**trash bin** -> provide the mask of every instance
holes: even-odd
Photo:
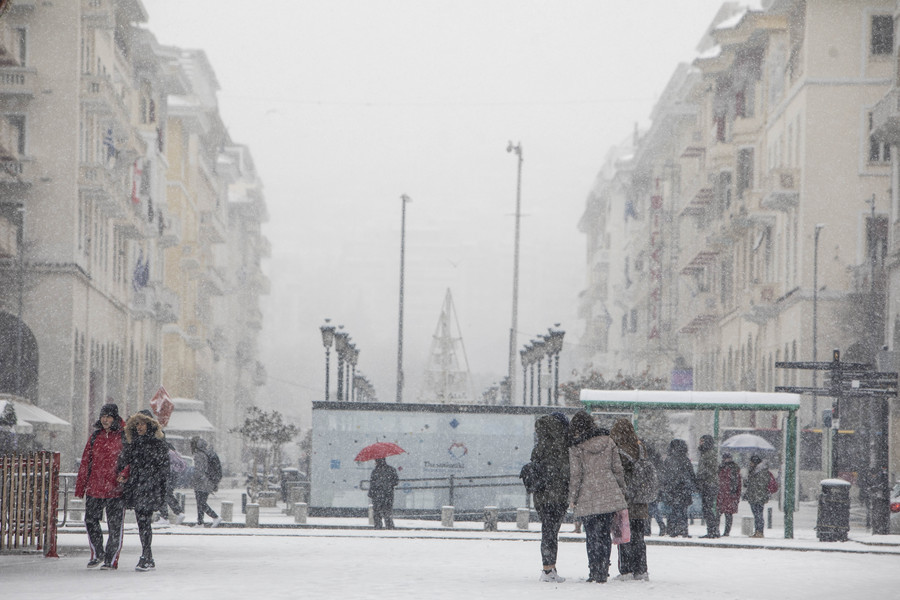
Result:
[[[816,529],[818,540],[823,541],[847,541],[849,528],[850,504],[850,483],[841,479],[828,479],[820,481],[821,491],[818,500],[818,509]]]

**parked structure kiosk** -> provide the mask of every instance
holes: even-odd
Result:
[[[639,430],[640,409],[677,410],[697,411],[702,410],[714,410],[714,426],[713,437],[719,442],[719,410],[783,411],[787,413],[783,453],[785,463],[783,488],[784,492],[784,538],[793,539],[793,514],[795,510],[797,454],[797,412],[800,407],[800,395],[789,393],[670,391],[630,390],[593,390],[583,389],[579,398],[588,411],[600,409],[626,409],[632,411],[634,427]]]

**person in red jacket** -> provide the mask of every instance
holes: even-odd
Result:
[[[85,521],[91,553],[87,568],[116,569],[123,539],[123,524],[125,508],[122,485],[118,481],[117,463],[123,447],[123,434],[124,422],[120,416],[116,404],[108,403],[101,408],[98,420],[84,450],[76,482],[75,497],[85,499]],[[105,510],[108,529],[108,539],[104,550],[100,521]]]

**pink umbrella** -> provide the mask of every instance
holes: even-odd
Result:
[[[354,460],[357,462],[363,462],[395,455],[407,452],[396,444],[389,442],[377,442],[362,449],[358,454]]]

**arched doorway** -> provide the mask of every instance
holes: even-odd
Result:
[[[11,394],[25,398],[33,403],[37,403],[38,393],[38,376],[39,354],[36,340],[30,328],[16,316],[5,312],[0,312],[0,393]]]

